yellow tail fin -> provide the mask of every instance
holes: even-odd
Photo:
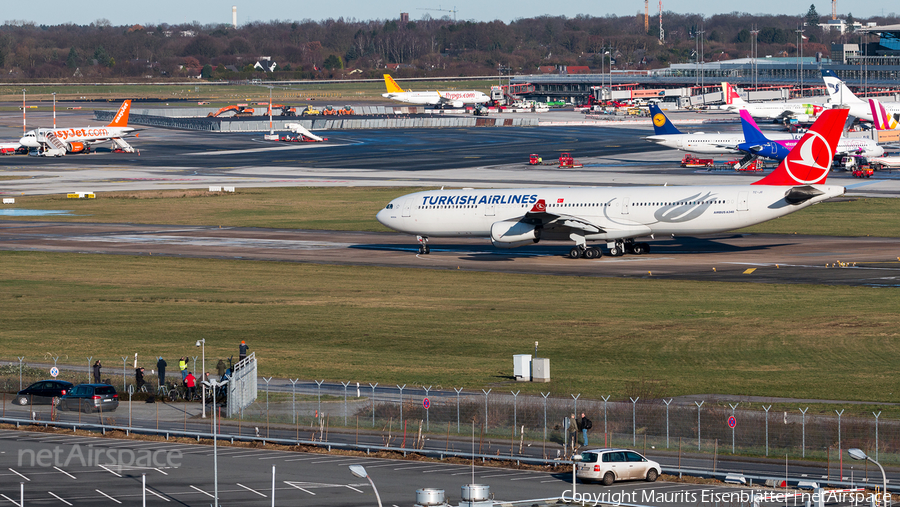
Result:
[[[384,74],[385,83],[386,87],[388,93],[398,93],[404,91],[394,80],[390,75]]]

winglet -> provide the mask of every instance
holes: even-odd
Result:
[[[840,108],[824,111],[808,131],[774,171],[754,184],[787,186],[821,184],[826,180],[849,110]]]
[[[386,87],[388,93],[401,93],[404,91],[389,74],[383,74],[384,78]]]
[[[652,120],[655,135],[663,135],[682,134],[682,132],[674,126],[668,118],[659,107],[657,104],[653,102],[649,104],[649,108]]]
[[[530,211],[532,213],[542,213],[546,212],[546,203],[544,199],[539,199],[534,205]]]
[[[129,113],[130,112],[131,100],[125,100],[122,104],[118,110],[111,123],[106,126],[113,127],[126,127],[128,123]]]

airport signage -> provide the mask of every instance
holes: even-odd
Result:
[[[424,398],[423,401],[423,406],[426,410],[430,408],[430,401],[428,398]]]
[[[54,378],[55,378],[58,376],[59,372],[58,368],[54,366],[55,367],[51,367],[50,371],[50,375]]]
[[[728,426],[731,428],[735,428],[736,424],[736,419],[734,416],[730,416],[728,419]]]

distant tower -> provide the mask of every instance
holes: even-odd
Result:
[[[662,4],[662,0],[660,0],[659,3],[659,43],[664,45],[665,41],[665,32],[663,28],[662,16],[663,8]]]
[[[649,0],[645,0],[645,11],[644,24],[645,32],[646,34],[649,30]]]
[[[400,22],[404,24],[409,22],[409,14],[404,12],[401,12],[400,15]]]
[[[232,24],[235,29],[237,28],[237,7],[233,5],[232,10]]]
[[[832,20],[836,20],[836,6],[837,0],[832,0]]]

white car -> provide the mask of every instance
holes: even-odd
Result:
[[[637,452],[626,449],[619,449],[603,448],[587,450],[581,453],[582,460],[577,464],[576,477],[584,482],[593,481],[599,481],[608,486],[616,481],[633,480],[644,480],[654,483],[661,473],[661,466],[657,462],[649,460]]]

